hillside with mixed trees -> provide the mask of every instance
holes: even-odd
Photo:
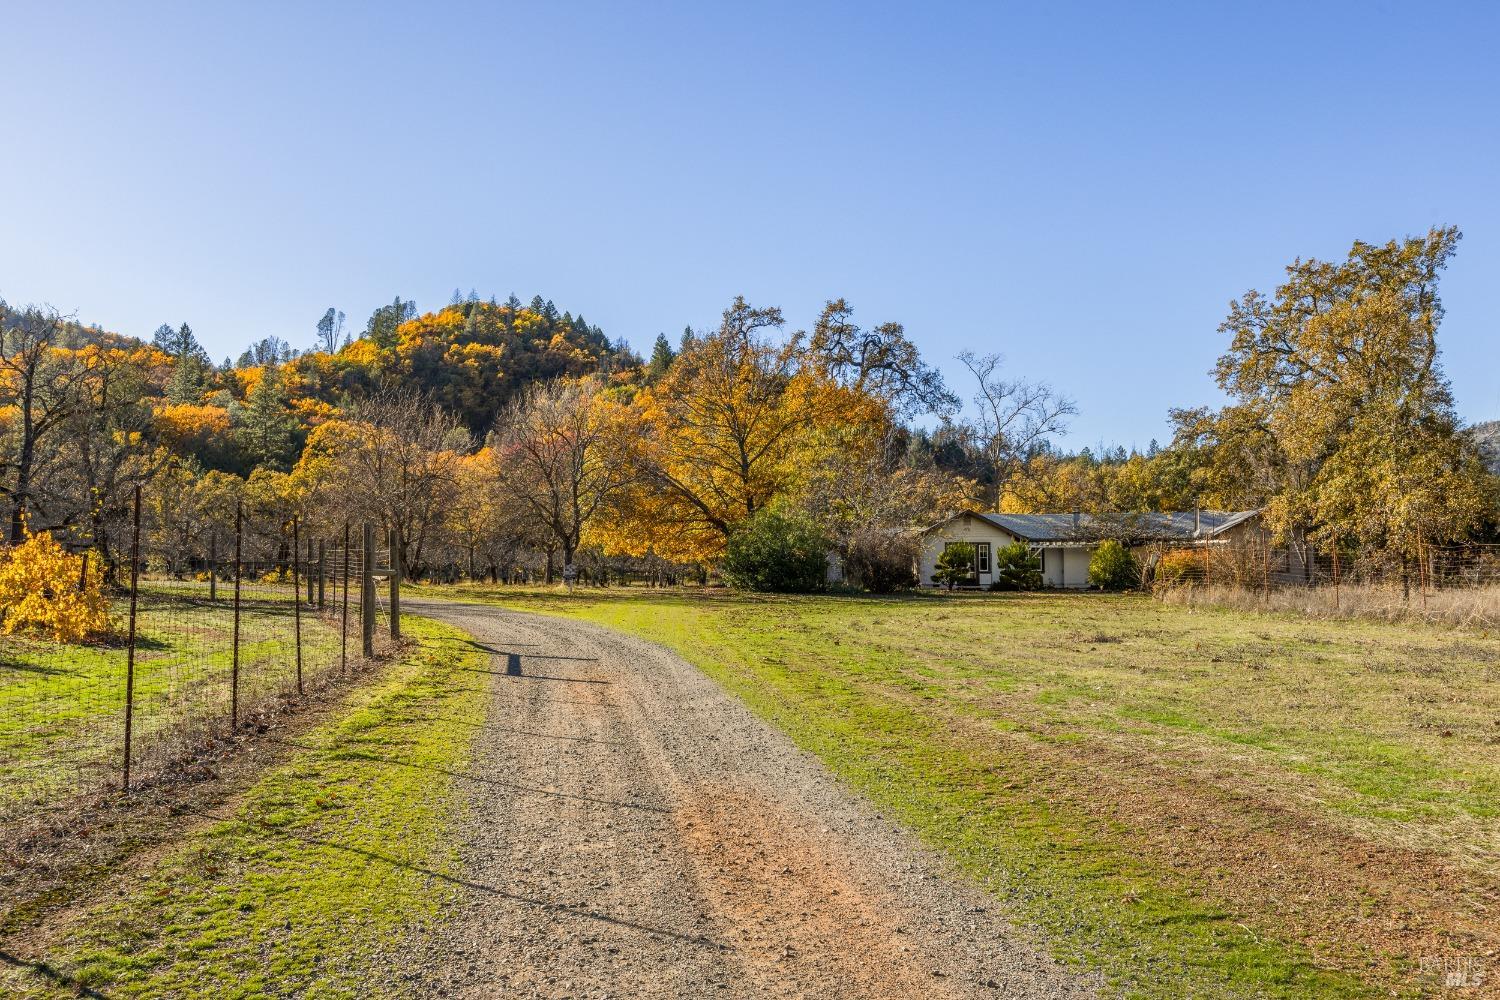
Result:
[[[1218,331],[1225,349],[1214,374],[1230,405],[1173,410],[1174,439],[1143,453],[1060,454],[1051,446],[1074,406],[1046,383],[1009,375],[996,355],[962,354],[966,385],[948,387],[896,322],[861,327],[847,302],[832,300],[811,331],[788,332],[779,310],[735,300],[715,328],[656,339],[648,359],[548,301],[483,300],[471,293],[426,314],[398,297],[354,330],[335,308],[302,334],[270,337],[215,365],[188,324],[161,326],[149,343],[80,324],[45,308],[0,305],[0,491],[11,540],[43,529],[117,564],[133,488],[143,486],[152,551],[189,550],[229,523],[236,501],[273,516],[299,514],[312,531],[337,532],[347,520],[371,519],[394,529],[413,573],[549,574],[567,562],[665,572],[715,565],[735,536],[766,520],[802,526],[867,579],[900,584],[911,553],[897,528],[930,522],[962,506],[1004,510],[1260,508],[1282,542],[1401,552],[1494,535],[1497,479],[1483,467],[1482,435],[1461,428],[1439,360],[1437,278],[1459,240],[1456,230],[1381,245],[1356,244],[1344,262],[1297,261],[1273,294],[1246,293]]]

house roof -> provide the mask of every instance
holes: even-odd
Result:
[[[1116,538],[1134,541],[1190,541],[1196,538],[1214,538],[1260,513],[1256,510],[1233,512],[1205,511],[1080,514],[1076,524],[1074,514],[1010,514],[970,512],[974,516],[986,521],[1025,541],[1037,543],[1052,543],[1094,541],[1106,538]]]

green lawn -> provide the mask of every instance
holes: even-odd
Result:
[[[1500,638],[1481,633],[1180,608],[1136,596],[1062,595],[784,598],[632,591],[524,592],[500,587],[440,591],[532,611],[581,617],[673,647],[1017,908],[1019,917],[1043,930],[1060,957],[1102,970],[1127,994],[1146,996],[1339,997],[1425,991],[1424,960],[1495,955],[1500,855]]]
[[[110,997],[365,996],[382,961],[376,951],[400,946],[400,935],[432,922],[456,894],[457,857],[452,830],[459,798],[450,787],[468,764],[470,744],[485,718],[486,688],[473,680],[484,656],[459,630],[409,618],[405,629],[422,644],[373,683],[352,693],[337,719],[300,738],[294,756],[149,868],[120,898],[71,915],[34,965],[0,967],[0,995],[19,997],[73,996],[85,988]]]
[[[69,645],[7,637],[0,639],[0,817],[27,804],[117,781],[123,736],[126,654],[123,642],[104,646]],[[182,746],[177,737],[228,727],[233,615],[224,590],[213,606],[196,596],[166,591],[146,591],[140,601],[135,682],[134,755],[137,775],[146,776]],[[277,695],[296,690],[293,608],[285,595],[254,592],[243,601],[241,615],[240,702],[245,713]],[[302,614],[304,677],[309,680],[338,665],[340,648],[339,626],[310,613]],[[123,633],[124,605],[113,610]]]

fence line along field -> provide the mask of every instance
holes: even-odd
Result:
[[[1363,617],[1391,621],[1421,621],[1490,627],[1500,624],[1500,545],[1473,543],[1445,546],[1424,546],[1418,557],[1376,552],[1341,554],[1338,545],[1321,552],[1309,545],[1301,548],[1270,546],[1263,541],[1221,547],[1173,548],[1155,554],[1144,566],[1143,583],[1167,603],[1287,612],[1310,617]]]
[[[303,540],[298,522],[241,511],[223,534],[202,539],[201,551],[173,550],[170,558],[144,544],[135,560],[125,556],[112,588],[88,562],[88,555],[69,555],[44,535],[31,536],[15,553],[31,547],[44,553],[32,561],[54,577],[42,585],[49,608],[83,591],[94,591],[99,614],[85,630],[34,626],[21,605],[10,606],[0,641],[0,825],[66,806],[106,789],[149,784],[202,768],[201,755],[232,738],[237,729],[262,721],[290,700],[384,653],[397,635],[375,577],[393,578],[389,546],[366,545],[358,530]]]

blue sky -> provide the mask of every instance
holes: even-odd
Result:
[[[1216,330],[1232,296],[1273,285],[1294,256],[1342,256],[1353,240],[1381,241],[1451,222],[1467,233],[1445,282],[1444,360],[1466,420],[1500,418],[1500,351],[1494,330],[1500,253],[1500,6],[1479,4],[804,4],[396,5],[32,4],[6,1],[0,98],[0,296],[50,303],[85,320],[144,337],[159,323],[188,321],[217,358],[271,333],[308,347],[323,309],[335,304],[356,323],[397,294],[437,308],[455,289],[545,296],[644,350],[658,332],[712,324],[733,294],[783,307],[792,326],[809,326],[825,298],[848,297],[860,321],[898,320],[966,396],[953,356],[964,349],[1005,354],[1010,371],[1050,382],[1079,402],[1068,447],[1167,439],[1167,407],[1218,401],[1208,371],[1224,345]]]

